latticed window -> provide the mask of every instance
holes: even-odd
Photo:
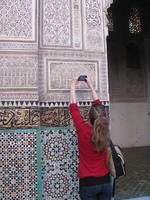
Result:
[[[107,13],[108,25],[107,23],[108,29],[109,31],[113,31],[114,29],[113,21],[113,17],[112,8],[108,8]]]
[[[137,34],[141,32],[141,25],[140,16],[138,8],[134,8],[136,7],[130,9],[129,22],[129,30],[131,34]]]

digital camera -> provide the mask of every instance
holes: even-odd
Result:
[[[80,77],[79,75],[78,81],[87,81],[87,76],[85,75],[81,75]]]

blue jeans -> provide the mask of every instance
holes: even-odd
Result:
[[[82,186],[80,189],[80,196],[81,200],[111,200],[112,194],[112,186],[109,182],[108,184],[102,184],[91,186]]]

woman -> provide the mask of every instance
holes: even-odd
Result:
[[[100,100],[98,100],[98,96],[91,83],[87,79],[85,82],[91,90],[93,98],[93,102],[89,112],[89,117],[90,123],[84,121],[80,114],[77,104],[76,100],[75,89],[76,85],[78,82],[78,78],[73,80],[71,85],[70,100],[69,110],[76,128],[78,139],[79,159],[78,174],[80,185],[80,196],[81,200],[110,200],[111,198],[112,190],[110,182],[110,173],[107,164],[109,158],[107,148],[109,137],[109,125],[102,106]]]

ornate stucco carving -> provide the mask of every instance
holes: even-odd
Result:
[[[38,59],[37,55],[25,55],[19,54],[17,55],[13,53],[9,54],[10,53],[2,53],[4,54],[0,54],[0,100],[2,101],[7,100],[5,101],[14,100],[38,100],[37,79]]]
[[[93,84],[96,90],[97,88],[98,90],[98,62],[96,61],[89,61],[75,60],[76,61],[70,60],[52,60],[48,59],[46,60],[47,64],[45,74],[47,79],[48,85],[47,89],[48,91],[49,92],[59,90],[57,91],[61,91],[70,90],[70,86],[72,78],[73,77],[76,75],[79,76],[80,74],[84,74],[87,75]],[[80,82],[78,86],[77,87],[78,90],[88,90],[83,82]]]
[[[85,73],[91,78],[93,83],[99,94],[101,99],[108,101],[107,57],[104,24],[104,18],[103,11],[107,1],[95,0],[45,0],[41,1],[37,0],[28,0],[24,2],[23,0],[7,0],[1,2],[0,13],[0,62],[1,66],[0,85],[0,101],[35,101],[37,106],[38,98],[42,101],[60,102],[69,101],[69,94],[70,80],[75,72],[78,72],[78,74]],[[81,99],[90,101],[89,91],[82,86],[78,88],[83,92],[80,98]],[[64,68],[68,72],[60,76]],[[47,69],[47,75],[54,74],[47,77],[45,75],[45,69]],[[43,61],[48,58],[48,64]],[[58,75],[60,79],[56,79]],[[8,105],[12,105],[12,103],[8,103]]]
[[[79,0],[57,0],[59,1],[50,0],[52,1],[44,0],[42,1],[41,2],[41,7],[40,11],[41,13],[41,31],[40,44],[41,48],[57,49],[81,49],[82,47],[82,27],[81,23],[82,19],[81,14],[82,16],[81,9],[81,1]]]
[[[103,25],[102,6],[102,1],[95,0],[97,1],[89,0],[84,0],[83,3],[84,12],[83,10],[84,18],[83,17],[84,30],[84,45],[86,50],[91,51],[97,51],[104,52],[104,38]]]
[[[34,23],[35,23],[35,0],[30,0],[22,1],[24,0],[18,1],[7,0],[1,2],[0,17],[0,28],[1,26],[0,33],[0,39],[2,40],[6,40],[13,41],[11,40],[28,41],[34,41],[35,39],[35,27],[31,25]]]
[[[113,0],[103,0],[103,11],[104,21],[104,25],[105,37],[107,37],[108,33],[108,25],[107,27],[108,23],[107,14],[107,10],[111,5],[113,2]]]
[[[37,44],[37,40],[38,34],[37,27],[38,19],[37,21],[38,4],[38,0],[25,0],[27,1],[21,0],[15,0],[17,1],[10,0],[0,1],[0,49],[35,49],[38,47]]]

